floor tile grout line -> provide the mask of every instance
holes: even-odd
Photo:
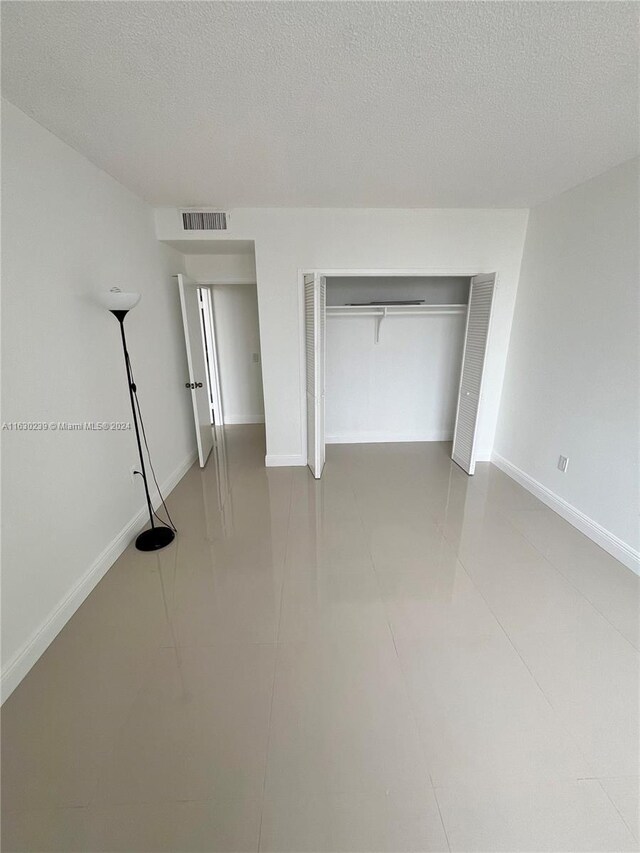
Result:
[[[289,501],[287,521],[287,527],[284,552],[281,569],[282,573],[282,581],[280,585],[280,598],[278,616],[278,621],[276,635],[276,643],[280,644],[280,636],[283,606],[284,591],[286,580],[289,553],[291,530],[291,521],[293,502],[294,473],[292,473],[290,478]]]
[[[553,568],[566,582],[573,589],[588,602],[599,615],[637,652],[638,649],[584,592],[569,578],[549,555],[545,554],[531,538],[526,533],[518,528],[508,514],[500,509],[498,511],[500,515],[518,535],[519,535],[541,556],[543,560]],[[538,512],[548,508],[552,513],[554,511],[542,504],[541,509],[531,509],[523,511]],[[584,537],[587,541],[592,542],[586,536],[576,529],[577,534]],[[561,518],[557,513],[553,513]],[[604,549],[599,549],[606,553]]]
[[[546,563],[606,621],[635,651],[639,651],[633,644],[584,592],[571,581],[556,563],[537,546],[526,534],[518,528],[503,508],[497,507],[495,511],[497,516],[507,523],[509,527],[539,555],[542,559]],[[538,512],[546,510],[555,512],[539,501],[541,508],[525,509],[521,511]],[[439,523],[439,526],[453,549],[455,546],[446,535],[444,528]],[[582,536],[589,541],[581,532],[576,530],[576,533]]]
[[[507,640],[529,674],[532,680],[537,687],[545,701],[553,713],[554,718],[557,722],[562,732],[568,737],[570,742],[575,746],[587,766],[593,769],[592,763],[585,753],[580,743],[568,729],[563,718],[540,683],[517,647],[480,588],[475,582],[462,561],[457,554],[460,563],[470,577],[478,593],[485,602]]]
[[[593,609],[609,624],[612,629],[622,637],[624,641],[630,645],[637,654],[640,651],[581,589],[563,572],[561,568],[532,541],[526,533],[520,530],[502,509],[498,509],[497,511],[502,519],[526,542],[538,553],[547,564],[553,568],[568,585],[590,604]],[[588,537],[576,530],[576,532],[589,541]],[[541,503],[541,509],[545,508],[550,509]],[[542,510],[535,509],[530,511],[538,512]],[[562,517],[555,513],[560,519]]]
[[[111,746],[106,750],[102,760],[96,770],[96,776],[87,803],[87,807],[98,807],[100,803],[98,797],[102,775],[108,768],[108,762],[113,755],[120,736],[134,713],[135,705],[143,691],[150,673],[160,652],[170,648],[174,650],[177,656],[179,645],[176,639],[172,623],[173,614],[170,614],[167,605],[162,576],[162,567],[159,561],[160,555],[156,555],[158,560],[153,573],[158,575],[163,595],[164,611],[166,620],[170,627],[173,645],[169,646],[164,645],[162,641],[158,645],[148,650],[147,657],[141,682],[134,692],[129,705],[111,741]],[[180,551],[180,537],[175,540],[174,556],[172,562],[174,581],[177,572],[178,558]]]
[[[282,578],[282,582],[280,585],[280,599],[278,612],[276,638],[275,643],[269,642],[250,643],[246,645],[270,646],[275,645],[275,651],[267,656],[272,660],[273,672],[273,679],[271,685],[271,694],[267,712],[267,707],[263,705],[262,725],[264,733],[265,729],[265,722],[267,722],[267,738],[262,740],[264,745],[266,740],[264,760],[264,774],[262,788],[262,806],[260,810],[259,827],[257,827],[258,821],[257,808],[260,795],[259,790],[260,785],[259,772],[260,772],[258,767],[258,790],[254,799],[255,810],[253,813],[254,817],[251,842],[246,849],[253,849],[256,841],[256,828],[258,829],[257,836],[258,850],[262,844],[268,845],[269,841],[268,836],[268,823],[264,825],[265,839],[263,843],[263,831],[264,804],[266,796],[266,783],[268,776],[267,772],[269,765],[269,746],[277,746],[277,735],[275,739],[272,736],[273,717],[275,705],[275,686],[278,680],[278,661],[284,657],[280,653],[281,637],[280,632],[281,624],[284,618],[286,630],[286,621],[287,611],[284,611],[283,606],[284,600],[283,593],[286,576],[286,569],[287,555],[295,551],[294,545],[291,540],[291,529],[297,516],[293,516],[293,510],[296,505],[294,500],[296,493],[295,485],[299,484],[300,488],[299,491],[303,492],[303,486],[308,489],[308,484],[301,479],[290,476],[288,480],[289,487],[288,492],[288,504],[286,498],[287,493],[286,486],[284,494],[285,500],[281,503],[280,499],[278,499],[278,529],[282,531],[285,512],[287,513],[286,530],[286,537],[284,543],[284,549],[279,549],[281,556],[281,564],[283,569]],[[377,620],[381,628],[386,620],[394,645],[395,655],[399,660],[404,682],[405,689],[411,674],[410,658],[406,653],[405,647],[403,642],[405,621],[403,621],[404,617],[399,614],[399,618],[394,618],[390,602],[393,602],[393,598],[388,595],[383,597],[384,619]],[[473,587],[477,589],[478,594],[485,603],[499,626],[500,630],[497,634],[499,639],[501,632],[506,635],[508,642],[512,645],[536,684],[542,692],[548,704],[553,708],[553,706],[533,675],[524,658],[520,653],[512,640],[510,634],[501,624],[493,612],[490,605],[477,587],[476,582],[456,555],[456,561],[459,568],[471,581]],[[365,533],[369,534],[365,541],[365,549],[362,549],[364,556],[367,552],[367,543],[369,543],[368,551],[369,555],[368,562],[370,562],[372,572],[376,579],[378,589],[380,589],[382,580],[385,577],[383,569],[383,563],[378,559],[377,561],[373,559],[373,548],[375,545],[375,525],[372,523]],[[362,479],[359,494],[353,492],[359,520],[362,527],[364,525],[363,516],[363,511],[365,517],[369,517],[367,510],[368,506],[367,501],[368,494],[367,489],[368,482]],[[428,774],[429,782],[434,792],[442,826],[449,850],[451,846],[443,819],[439,801],[437,795],[437,791],[442,792],[442,789],[452,786],[445,784],[434,784],[434,779],[430,772]],[[158,649],[152,645],[144,660],[144,677],[148,680],[149,673],[154,664],[154,656],[158,654]],[[61,806],[56,808],[70,810],[75,810],[79,812],[90,812],[92,808],[102,808],[104,804],[101,802],[97,802],[94,807],[90,804],[86,804],[70,806]],[[164,802],[183,804],[188,803],[202,803],[215,802],[216,797],[204,797],[206,798],[189,799],[173,799],[165,800]],[[633,779],[637,777],[632,774],[625,775],[617,774],[608,777],[588,776],[582,778],[595,781],[603,788],[603,779],[612,778],[626,778]],[[451,547],[448,539],[441,528],[436,519],[436,524],[439,536],[446,542],[447,547]],[[132,704],[138,701],[138,693],[140,689],[136,684],[131,692],[133,696]],[[621,818],[625,827],[629,828],[629,826],[605,790],[608,800],[611,800],[616,811]],[[442,793],[445,810],[445,813],[449,813],[449,809],[446,796]],[[224,645],[245,645],[244,641],[235,641]],[[428,742],[425,738],[424,743],[421,739],[421,746],[425,749]],[[512,522],[507,517],[506,522],[510,527],[514,526]],[[409,706],[413,714],[413,703],[409,699]],[[528,539],[519,531],[516,531],[521,538]],[[288,511],[282,511],[283,508],[282,503],[286,506],[288,505]],[[518,635],[517,629],[511,632],[516,638]],[[451,508],[451,514],[455,511],[454,501]],[[268,692],[269,686],[268,672],[266,686]],[[401,665],[405,659],[406,671],[406,678],[405,675],[405,668]],[[403,658],[400,657],[399,648],[403,650]],[[109,748],[107,742],[106,749],[103,748],[102,752],[107,752]],[[369,645],[376,640],[367,639]],[[544,554],[542,556],[546,561],[551,562]],[[559,569],[551,564],[558,572],[562,575]],[[630,835],[635,836],[635,834],[632,830]],[[455,826],[452,826],[452,830],[455,831]],[[351,484],[351,490],[353,491],[353,484]],[[160,648],[172,648],[172,646],[165,647]],[[143,683],[144,688],[144,684],[141,679],[139,683]],[[534,550],[538,550],[534,545]],[[196,648],[200,645],[196,643]],[[435,823],[435,813],[434,816],[434,825]],[[451,822],[451,816],[448,820]],[[394,629],[393,625],[395,625],[395,634]],[[408,717],[406,718],[409,725]],[[570,736],[570,740],[574,739]],[[612,819],[615,820],[612,814]]]
[[[602,779],[597,776],[594,780],[589,779],[584,781],[596,781],[615,810],[626,827],[629,831],[632,837],[636,842],[640,840],[638,836],[631,826],[630,826],[613,799],[608,792],[602,783]]]
[[[581,779],[588,780],[599,780],[603,781],[624,780],[634,780],[640,782],[640,773],[638,774],[603,774],[584,777],[580,777]]]
[[[373,555],[368,543],[369,556],[380,598],[386,618],[387,626],[392,642],[398,664],[407,702],[413,721],[416,738],[419,745],[423,763],[431,790],[436,803],[437,810],[447,846],[448,853],[451,853],[451,847],[447,831],[444,822],[434,785],[432,776],[429,770],[424,744],[421,735],[417,715],[411,697],[405,671],[397,647],[396,639],[390,619],[385,599],[382,594],[378,573]],[[357,494],[352,483],[351,488],[358,514],[367,542],[369,541]]]
[[[290,477],[289,506],[285,547],[282,569],[283,577],[280,590],[280,604],[276,637],[274,666],[266,745],[265,750],[265,763],[261,799],[260,818],[256,853],[260,852],[262,841],[262,836],[268,766],[271,741],[273,712],[276,682],[280,652],[280,631],[282,616],[285,576],[289,547],[291,524],[291,517],[293,501],[294,473],[292,472]]]
[[[379,598],[385,615],[385,621],[397,655],[397,650],[385,598],[382,593],[382,589],[379,576],[369,542],[370,540],[368,529],[365,524],[357,492],[354,486],[351,474],[351,466],[349,463],[349,482],[360,524],[367,546],[367,551],[370,564],[375,580]]]
[[[276,682],[280,652],[280,645],[278,642],[275,647],[275,652],[274,667],[268,725],[267,738],[265,749],[265,762],[261,797],[260,818],[258,835],[256,853],[259,853],[261,846],[266,790],[266,786],[271,738],[273,712]]]
[[[412,701],[404,667],[397,647],[396,640],[393,630],[389,624],[393,644],[405,690],[405,693],[410,711],[414,722],[414,726],[429,783],[436,803],[440,820],[447,844],[449,853],[451,853],[451,848],[448,835],[438,800],[432,774],[429,769],[429,764],[425,750],[425,746],[421,734],[416,710]]]
[[[160,645],[149,651],[148,658],[144,667],[144,673],[141,684],[136,689],[129,705],[112,739],[110,745],[96,769],[96,776],[86,806],[91,807],[99,807],[102,803],[97,799],[103,774],[108,770],[108,763],[114,754],[121,735],[132,716],[137,702],[144,689],[150,672],[159,653],[166,648],[175,648]]]
[[[441,823],[447,844],[448,851],[451,853],[451,844],[442,813],[442,811],[438,796],[437,790],[432,782],[433,793]]]
[[[560,514],[531,493],[528,493],[540,503],[540,507],[521,507],[516,511],[525,513],[534,512],[540,513],[545,511],[553,513],[553,517],[557,517],[569,527],[570,531],[584,538],[589,544],[600,551],[609,558],[619,563],[623,570],[628,573],[633,577],[638,577],[638,574],[623,563],[616,557],[581,530],[566,519]],[[504,509],[499,511],[504,513]],[[523,532],[522,536],[527,536]]]

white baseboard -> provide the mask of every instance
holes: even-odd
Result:
[[[306,466],[307,462],[306,458],[300,454],[292,455],[267,454],[265,458],[265,467],[281,467]]]
[[[451,441],[454,433],[450,430],[422,432],[391,432],[383,431],[349,432],[334,434],[326,434],[325,439],[327,444],[376,443],[385,443],[426,442]]]
[[[5,666],[2,671],[0,689],[1,702],[5,701],[29,671],[75,612],[134,538],[144,527],[148,518],[146,505],[135,515],[103,550],[85,573],[75,584]],[[167,496],[187,472],[197,458],[197,453],[192,452],[161,485],[162,493]],[[160,501],[157,495],[153,502],[154,508],[159,507]]]
[[[608,530],[503,457],[494,452],[492,458],[492,462],[505,473],[521,485],[554,511],[614,557],[634,572],[640,575],[640,553]]]
[[[250,424],[265,424],[265,418],[263,414],[247,415],[224,415],[224,424],[227,425]]]

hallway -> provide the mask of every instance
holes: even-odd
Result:
[[[493,466],[481,463],[470,479],[448,458],[449,444],[330,445],[321,482],[303,468],[264,468],[264,427],[226,427],[205,470],[193,466],[167,501],[179,533],[174,544],[156,555],[127,549],[5,704],[2,717],[3,851],[395,851],[638,850],[638,578]]]

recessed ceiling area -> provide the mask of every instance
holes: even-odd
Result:
[[[6,98],[153,205],[237,207],[516,207],[533,205],[636,155],[638,140],[638,3],[621,2],[138,2],[9,2],[2,3],[2,87]]]

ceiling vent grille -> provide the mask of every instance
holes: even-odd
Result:
[[[229,218],[227,213],[222,211],[182,211],[183,230],[187,231],[198,230],[210,230],[223,231],[228,229],[228,222]]]

